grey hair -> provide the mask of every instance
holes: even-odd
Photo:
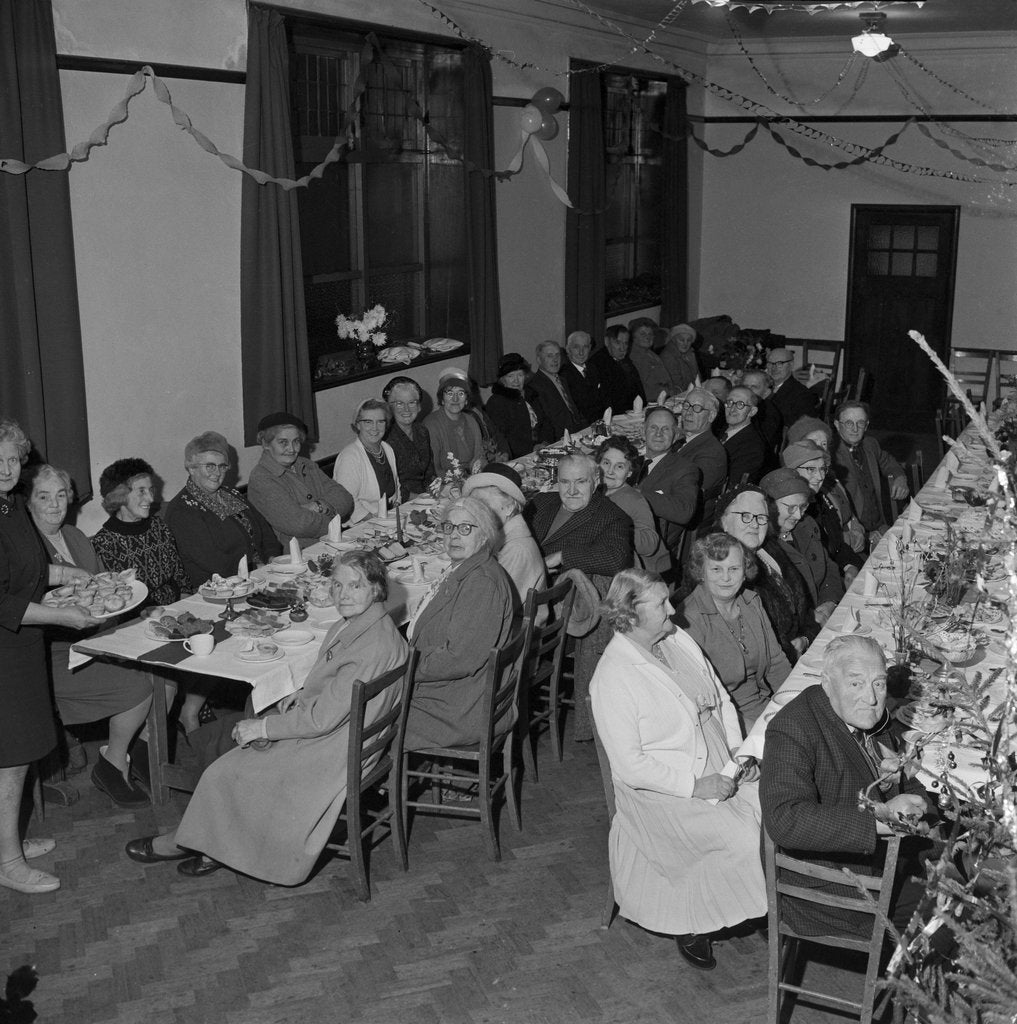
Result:
[[[742,391],[746,393],[748,397],[748,403],[752,408],[757,408],[760,400],[758,396],[751,389],[744,385],[737,385],[731,388],[728,397],[730,399],[732,393],[736,390]]]
[[[536,347],[536,352],[538,356],[547,348],[551,348],[560,349],[561,346],[556,342],[552,340],[543,340]]]
[[[660,574],[637,568],[623,569],[614,576],[607,594],[600,605],[601,614],[615,632],[623,634],[630,632],[638,621],[637,604],[653,586],[663,582]]]
[[[297,429],[299,434],[301,447],[306,443],[307,437],[307,432],[295,424],[289,423],[285,424],[278,424],[259,431],[256,436],[256,440],[259,445],[266,446],[271,443],[280,431],[289,427],[293,427]]]
[[[0,422],[0,443],[13,443],[17,448],[21,463],[25,464],[31,449],[31,442],[18,423],[12,419],[2,418]]]
[[[382,399],[370,397],[360,402],[355,411],[351,427],[355,434],[357,432],[358,420],[363,412],[368,410],[383,411],[386,418],[386,424],[390,424],[393,417],[392,409],[388,402]]]
[[[69,503],[74,498],[74,486],[69,473],[65,470],[49,464],[41,464],[31,467],[25,482],[30,496],[41,481],[51,478],[56,478],[67,493]]]
[[[824,681],[830,678],[850,656],[865,652],[873,654],[885,665],[885,655],[879,643],[871,637],[861,636],[854,634],[846,634],[835,637],[827,646],[823,656],[822,675]]]
[[[484,542],[492,554],[496,553],[502,546],[504,542],[503,528],[497,515],[484,501],[476,497],[469,495],[456,500],[448,506],[443,517],[443,521],[447,521],[449,513],[455,509],[460,509],[471,516],[480,532]]]
[[[589,333],[584,331],[574,331],[569,334],[566,340],[566,350],[575,342],[585,342],[592,345],[592,339]]]
[[[594,480],[597,480],[598,469],[597,462],[592,456],[579,452],[575,452],[567,455],[558,461],[558,470],[565,464],[584,467],[588,470]]]
[[[684,397],[685,402],[691,400],[693,395],[698,395],[702,396],[708,408],[716,414],[720,409],[720,402],[717,396],[710,391],[703,387],[694,387],[687,392]]]
[[[190,440],[185,447],[185,466],[192,465],[196,456],[206,451],[218,452],[230,462],[230,454],[229,445],[226,439],[222,434],[212,431],[207,431]]]

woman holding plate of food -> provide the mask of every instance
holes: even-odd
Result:
[[[26,860],[44,855],[55,847],[52,839],[22,839],[20,828],[21,802],[29,765],[46,756],[56,746],[57,736],[50,698],[43,626],[53,625],[81,631],[97,624],[97,620],[80,608],[53,608],[41,603],[46,586],[62,585],[88,575],[82,568],[48,564],[46,552],[21,498],[13,495],[32,445],[17,422],[0,417],[0,657],[3,663],[3,709],[0,715],[0,885],[30,895],[59,889],[60,880],[50,873],[30,867]]]

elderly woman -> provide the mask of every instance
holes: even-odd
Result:
[[[179,554],[173,535],[163,518],[151,515],[154,502],[154,471],[148,463],[138,458],[128,458],[117,461],[104,469],[99,482],[103,506],[109,517],[92,539],[92,546],[107,570],[118,572],[130,568],[136,569],[138,579],[148,587],[150,605],[170,604],[193,590]]]
[[[267,563],[283,549],[272,529],[262,515],[236,490],[225,484],[231,459],[228,441],[220,434],[209,431],[194,437],[185,447],[185,467],[189,478],[184,487],[167,505],[164,518],[173,535],[190,583],[190,589],[195,591],[215,574],[226,577],[236,574],[240,559],[247,557],[250,570]]]
[[[752,485],[743,485],[722,496],[718,505],[716,521],[720,529],[739,540],[759,560],[759,573],[750,588],[759,594],[777,638],[789,661],[794,664],[818,633],[819,628],[813,613],[814,607],[805,581],[770,532],[771,508],[766,495],[761,489]]]
[[[422,423],[416,422],[421,406],[422,392],[418,384],[409,377],[397,376],[388,382],[383,390],[383,397],[391,409],[392,417],[385,439],[395,455],[396,473],[404,499],[426,492],[435,475],[429,433]]]
[[[407,630],[419,654],[415,687],[407,724],[405,744],[407,750],[478,743],[481,736],[485,670],[491,650],[508,640],[516,610],[513,583],[495,557],[504,537],[497,517],[481,499],[472,496],[459,498],[447,508],[441,524],[451,568],[435,591],[421,602]]]
[[[144,673],[123,665],[91,662],[72,672],[68,665],[71,644],[77,637],[69,630],[52,627],[47,630],[54,697],[60,721],[65,726],[81,725],[109,718],[107,745],[100,747],[99,758],[91,774],[93,785],[121,807],[135,807],[149,803],[148,793],[133,783],[132,778],[148,783],[148,748],[144,740],[133,742],[145,722],[152,699],[152,687]],[[28,507],[47,552],[48,560],[55,567],[74,567],[92,575],[106,570],[89,541],[79,529],[65,523],[73,491],[69,475],[64,471],[45,464],[33,468],[28,475]]]
[[[29,764],[46,756],[56,745],[57,735],[52,711],[42,626],[49,625],[82,631],[99,623],[80,608],[51,608],[40,603],[47,585],[60,585],[88,575],[84,570],[64,565],[48,565],[43,545],[21,500],[13,494],[32,445],[16,422],[0,417],[0,656],[3,660],[2,692],[3,710],[0,719],[0,885],[29,895],[58,889],[61,881],[50,873],[30,867],[25,861],[48,853],[56,844],[51,840],[22,840],[20,829],[21,801]]]
[[[653,571],[662,572],[670,568],[670,556],[657,530],[653,513],[645,497],[630,482],[642,466],[643,460],[634,445],[625,436],[612,436],[602,443],[595,455],[600,472],[603,494],[629,516],[634,525],[634,548],[639,565]]]
[[[686,574],[698,584],[679,609],[677,621],[702,649],[731,697],[747,731],[759,716],[775,690],[784,682],[791,670],[791,665],[776,637],[758,594],[744,587],[758,576],[758,560],[740,541],[727,533],[710,533],[694,542]]]
[[[639,373],[642,388],[648,403],[656,403],[662,391],[668,396],[675,392],[675,383],[661,358],[653,349],[656,325],[650,318],[637,318],[629,323],[631,342],[629,357]]]
[[[349,520],[354,523],[380,514],[400,501],[400,487],[394,450],[383,439],[388,429],[391,412],[387,403],[379,399],[370,398],[361,402],[355,412],[352,428],[357,438],[340,451],[334,466],[333,477],[354,499],[354,507]]]
[[[673,392],[681,393],[692,387],[703,374],[693,347],[697,336],[696,330],[689,325],[682,323],[671,328],[668,334],[667,341],[660,354],[660,358],[671,379]]]
[[[539,548],[522,515],[525,497],[521,489],[521,478],[515,470],[503,464],[491,463],[484,467],[481,473],[472,475],[466,482],[463,491],[463,498],[472,495],[483,501],[497,515],[503,530],[504,542],[497,553],[497,559],[512,580],[519,604],[524,604],[530,589],[543,590],[547,585],[545,564]]]
[[[284,412],[268,414],[259,422],[257,439],[262,448],[261,458],[250,474],[248,492],[251,503],[272,526],[280,542],[285,545],[295,536],[302,548],[318,541],[327,532],[330,521],[337,515],[346,520],[353,510],[353,500],[348,491],[330,478],[313,462],[300,454],[307,437],[307,426],[296,417]]]
[[[466,414],[469,398],[469,380],[464,371],[453,369],[444,372],[440,378],[437,391],[438,407],[425,418],[424,424],[430,436],[432,453],[435,471],[439,476],[453,468],[451,459],[455,458],[464,474],[479,471],[485,462],[482,431],[475,418]]]
[[[742,741],[735,708],[707,660],[691,638],[673,626],[668,591],[658,575],[635,569],[619,573],[612,583],[602,609],[614,632],[591,682],[592,711],[609,761],[617,805],[609,840],[611,875],[621,915],[652,931],[676,936],[680,955],[695,968],[710,969],[715,966],[710,933],[765,914],[767,907],[759,849],[760,819],[755,768],[748,768],[737,782],[733,779],[732,750]]]
[[[805,581],[814,607],[814,615],[820,626],[824,625],[844,594],[844,585],[836,565],[829,556],[821,539],[818,526],[813,518],[807,514],[811,496],[810,486],[795,470],[785,468],[772,471],[761,479],[760,486],[772,501],[771,517],[779,545]]]
[[[531,367],[519,353],[507,353],[499,360],[497,372],[498,376],[485,407],[488,415],[507,442],[509,456],[514,459],[527,455],[534,449],[537,439],[538,415],[526,398],[523,390]]]
[[[132,840],[126,847],[127,855],[144,864],[181,859],[177,871],[188,876],[203,876],[224,866],[278,885],[298,885],[307,879],[330,835],[346,799],[352,687],[355,680],[369,681],[405,662],[408,647],[383,607],[389,590],[384,565],[374,553],[357,550],[340,553],[333,564],[332,595],[341,618],[326,635],[302,687],[261,717],[240,720],[231,731],[236,745],[206,768],[175,832]],[[389,690],[383,699],[369,703],[365,717],[368,724],[387,712],[397,697]],[[262,750],[250,744],[269,741]]]

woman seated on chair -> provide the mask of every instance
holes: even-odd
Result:
[[[758,560],[739,540],[725,533],[716,532],[694,541],[686,574],[698,584],[679,608],[677,621],[696,642],[707,657],[731,697],[746,728],[751,727],[776,689],[784,682],[792,668],[778,641],[758,595],[745,587],[758,576]]]
[[[759,849],[760,821],[756,767],[747,768],[737,782],[729,776],[732,749],[742,740],[736,711],[713,669],[693,640],[669,620],[673,610],[660,575],[630,568],[615,576],[601,610],[615,632],[595,671],[590,687],[594,720],[610,763],[617,803],[609,840],[611,874],[620,914],[649,930],[676,936],[680,954],[691,966],[706,970],[715,966],[710,933],[765,914],[767,906]]]
[[[395,453],[390,445],[383,440],[392,414],[388,403],[379,399],[369,398],[360,403],[355,412],[352,428],[357,437],[338,453],[333,472],[333,479],[347,490],[353,498],[355,505],[349,521],[353,523],[381,514],[401,500]]]
[[[297,885],[306,880],[329,837],[345,801],[352,687],[354,680],[369,681],[406,661],[407,646],[384,607],[389,588],[384,565],[374,552],[355,550],[338,554],[332,571],[332,593],[341,620],[328,631],[301,689],[278,702],[270,713],[237,721],[229,734],[236,745],[208,765],[175,832],[131,840],[125,849],[129,857],[144,864],[179,859],[178,871],[193,878],[226,867],[278,885]],[[367,711],[367,724],[390,709],[396,695],[391,691],[384,704],[370,704]]]
[[[494,512],[477,497],[462,497],[447,507],[441,526],[452,567],[435,590],[421,601],[407,631],[419,653],[414,689],[404,742],[407,750],[478,743],[482,727],[483,687],[490,651],[508,640],[517,608],[512,581],[495,558],[503,540],[503,530]]]

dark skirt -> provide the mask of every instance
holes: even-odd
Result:
[[[46,655],[42,631],[25,626],[21,632],[31,628],[38,636],[30,643],[22,643],[16,647],[0,648],[0,697],[2,704],[0,715],[0,767],[10,767],[29,764],[43,758],[56,746],[57,738],[47,675]]]

